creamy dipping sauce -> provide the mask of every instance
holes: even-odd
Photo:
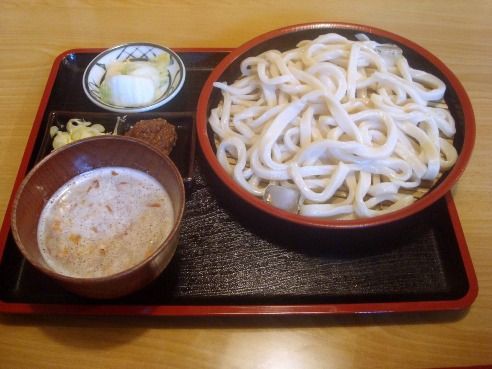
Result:
[[[38,226],[38,242],[42,255],[49,266],[57,272],[68,276],[87,278],[108,276],[123,271],[137,264],[153,253],[170,233],[174,224],[174,213],[170,197],[162,185],[153,177],[141,171],[129,168],[117,167],[105,167],[89,171],[75,177],[63,185],[51,198],[42,211]]]

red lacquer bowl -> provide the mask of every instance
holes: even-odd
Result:
[[[181,175],[173,162],[148,144],[130,137],[105,135],[81,140],[56,150],[39,162],[29,173],[23,181],[14,199],[11,222],[12,234],[21,253],[35,268],[58,282],[68,290],[83,296],[94,298],[115,298],[129,294],[147,285],[161,274],[175,254],[185,205],[185,193]],[[174,212],[174,224],[170,233],[155,250],[142,261],[118,273],[102,277],[80,278],[63,275],[51,268],[45,260],[40,250],[37,237],[37,228],[40,215],[45,205],[54,193],[65,183],[77,175],[98,168],[115,166],[131,168],[146,172],[156,179],[166,190],[170,197]]]
[[[215,175],[240,199],[262,212],[278,219],[304,226],[325,229],[354,229],[386,224],[397,221],[415,214],[430,206],[448,192],[462,174],[471,156],[475,138],[475,123],[473,111],[470,101],[461,83],[446,65],[430,52],[411,41],[390,32],[368,26],[342,23],[311,23],[286,27],[263,34],[247,42],[230,53],[213,71],[206,82],[199,98],[197,113],[197,131],[199,144],[206,160]],[[457,132],[454,138],[454,146],[458,149],[459,156],[453,168],[444,174],[429,192],[425,196],[403,209],[375,217],[350,220],[323,219],[299,215],[278,209],[255,197],[239,186],[224,170],[216,158],[213,132],[207,123],[211,109],[217,106],[221,98],[220,90],[213,87],[213,83],[218,81],[231,83],[240,76],[240,63],[246,58],[273,49],[284,51],[294,48],[299,41],[313,39],[322,34],[331,32],[337,33],[353,40],[356,34],[365,33],[371,39],[379,42],[396,44],[401,48],[411,67],[427,71],[441,78],[447,85],[445,99],[451,113],[455,119]]]

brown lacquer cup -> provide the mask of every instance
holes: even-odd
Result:
[[[135,139],[119,136],[99,136],[78,141],[57,150],[46,157],[31,170],[22,183],[14,199],[11,223],[13,236],[20,250],[26,259],[39,270],[57,281],[67,289],[79,295],[94,298],[114,298],[130,294],[151,282],[166,268],[173,256],[177,247],[185,200],[185,193],[182,179],[176,167],[171,160],[148,145]],[[94,278],[77,278],[65,276],[56,272],[47,265],[39,249],[37,238],[38,221],[43,208],[50,198],[61,186],[74,177],[89,170],[112,166],[127,167],[146,172],[162,184],[170,196],[174,212],[174,225],[169,235],[157,249],[143,261],[126,270],[110,276]]]
[[[462,85],[457,78],[445,64],[424,48],[409,40],[387,31],[368,26],[343,23],[309,23],[282,28],[261,35],[240,46],[223,59],[213,71],[206,82],[200,96],[197,109],[197,135],[199,144],[205,159],[214,175],[225,188],[245,205],[272,219],[290,224],[317,229],[358,230],[365,230],[369,227],[384,225],[398,221],[416,214],[433,204],[447,193],[457,181],[463,172],[470,158],[475,138],[475,123],[473,111],[470,101]],[[286,51],[294,48],[301,40],[310,40],[327,33],[337,33],[352,40],[360,33],[364,33],[371,39],[384,44],[395,44],[400,48],[412,67],[429,72],[439,77],[446,85],[445,101],[456,122],[456,132],[453,143],[458,152],[458,158],[452,169],[445,173],[426,195],[410,205],[399,210],[370,218],[343,220],[308,217],[278,209],[268,204],[260,198],[254,196],[238,185],[220,164],[216,156],[214,134],[208,122],[211,110],[217,106],[222,97],[220,89],[213,86],[214,82],[225,82],[230,84],[241,76],[240,66],[242,61],[249,57],[256,56],[268,50]]]

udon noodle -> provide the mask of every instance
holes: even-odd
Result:
[[[411,67],[399,48],[394,45],[377,43],[360,34],[356,42],[337,34],[332,33],[298,43],[296,48],[284,52],[269,50],[257,56],[246,58],[240,65],[241,77],[232,83],[217,82],[213,85],[221,90],[223,98],[217,107],[211,110],[209,123],[215,134],[218,161],[240,186],[257,197],[263,197],[268,186],[273,185],[297,189],[300,194],[299,213],[308,216],[332,218],[357,218],[374,216],[399,209],[412,203],[430,188],[443,172],[452,167],[457,158],[457,152],[451,143],[455,132],[455,122],[443,101],[446,85],[434,75]]]

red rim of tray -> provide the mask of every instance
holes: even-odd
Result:
[[[242,200],[259,210],[274,217],[301,225],[315,228],[338,229],[355,229],[381,225],[397,221],[417,213],[426,208],[444,196],[452,187],[463,173],[472,153],[475,139],[475,118],[470,100],[462,85],[457,78],[445,64],[424,48],[409,40],[393,33],[373,27],[356,24],[331,22],[327,23],[309,23],[285,27],[265,33],[251,40],[234,50],[219,63],[206,81],[199,98],[197,112],[197,135],[199,144],[208,164],[221,181]],[[379,36],[394,40],[414,51],[439,69],[448,80],[457,95],[463,111],[465,128],[463,147],[454,166],[447,174],[446,178],[421,199],[402,209],[391,213],[369,218],[349,220],[330,220],[314,218],[295,214],[275,208],[249,193],[237,184],[227,173],[218,161],[211,145],[208,129],[208,103],[213,90],[213,83],[218,80],[229,65],[253,47],[276,37],[296,32],[317,29],[343,29],[370,33]]]

